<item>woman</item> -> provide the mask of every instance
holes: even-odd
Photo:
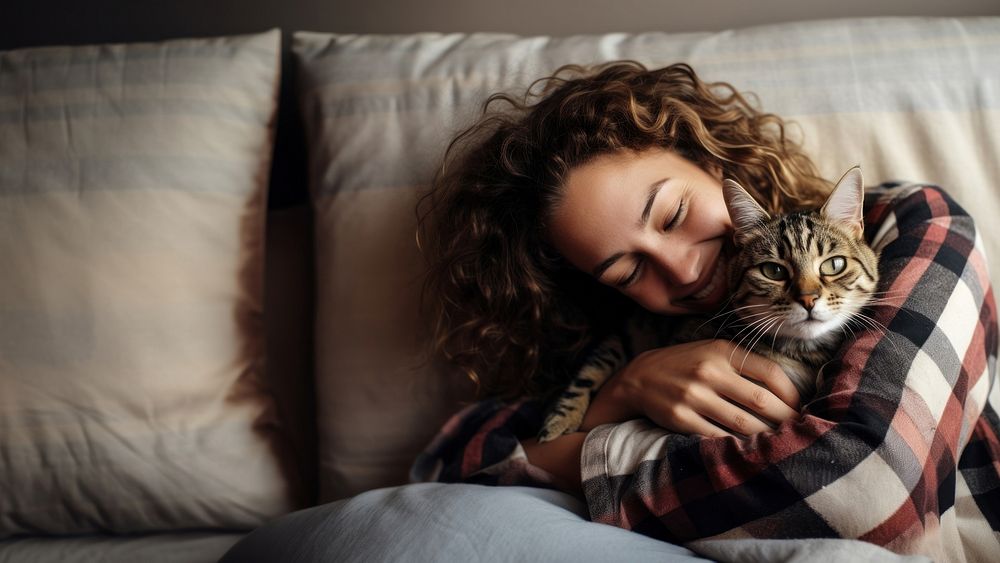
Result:
[[[737,537],[845,537],[862,539],[902,553],[925,553],[937,559],[985,558],[996,549],[1000,520],[994,499],[1000,494],[998,420],[986,401],[998,345],[995,306],[972,219],[937,187],[886,185],[866,197],[866,234],[879,237],[881,285],[895,300],[873,307],[873,317],[887,329],[858,332],[827,367],[820,395],[802,411],[794,387],[775,364],[756,355],[733,354],[735,344],[711,340],[657,349],[635,357],[598,391],[579,431],[545,443],[535,442],[548,396],[576,372],[593,344],[627,315],[630,302],[657,314],[674,315],[715,310],[728,294],[716,275],[726,264],[732,227],[721,194],[722,178],[737,179],[771,213],[818,207],[830,188],[801,149],[786,137],[782,119],[756,110],[729,85],[704,83],[682,63],[654,71],[625,61],[589,70],[568,66],[543,82],[542,92],[522,99],[496,94],[486,104],[508,103],[455,139],[432,191],[422,203],[420,240],[431,266],[427,292],[436,322],[437,350],[450,364],[476,382],[486,399],[458,413],[415,464],[415,479],[549,486],[584,496],[593,519],[679,543],[728,533]],[[779,425],[774,432],[746,410]]]

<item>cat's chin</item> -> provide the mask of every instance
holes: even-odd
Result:
[[[818,340],[836,336],[836,329],[840,327],[842,323],[836,319],[824,320],[809,319],[791,324],[787,324],[782,325],[778,333],[779,336],[804,340]]]

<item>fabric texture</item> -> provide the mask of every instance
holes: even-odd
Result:
[[[201,528],[248,529],[292,508],[272,401],[260,381],[263,364],[262,300],[266,191],[277,99],[280,34],[277,30],[255,35],[148,43],[22,49],[0,53],[0,320],[0,530],[0,535],[114,533]]]
[[[879,18],[782,24],[715,33],[669,34],[611,34],[554,38],[482,33],[386,35],[295,33],[293,44],[302,112],[308,138],[311,190],[316,219],[317,301],[316,350],[321,497],[333,499],[404,481],[407,463],[451,412],[457,411],[455,383],[446,381],[439,367],[422,360],[427,338],[418,312],[422,266],[414,237],[414,205],[430,180],[450,138],[473,122],[488,94],[500,91],[521,95],[533,81],[568,63],[584,64],[632,58],[654,67],[686,61],[707,81],[727,81],[741,91],[754,92],[761,108],[797,122],[787,133],[802,140],[824,176],[834,180],[855,163],[861,165],[868,183],[904,178],[944,185],[985,225],[1000,215],[1000,164],[995,157],[1000,141],[1000,25],[1000,18]],[[982,232],[987,254],[1000,257],[1000,230]],[[991,266],[994,277],[1000,274],[1000,258]]]
[[[644,562],[707,561],[688,549],[612,527],[587,521],[586,506],[577,498],[562,492],[537,488],[422,483],[370,491],[354,497],[286,515],[252,532],[226,553],[219,563],[300,563],[339,562],[534,561],[580,563],[616,561]],[[833,562],[925,562],[927,558],[896,555],[869,543],[845,540],[781,541],[775,540],[714,540],[699,546],[713,561],[777,561],[811,563]]]
[[[449,485],[425,483],[369,491],[351,498],[299,511],[276,520],[254,531],[227,553],[219,563],[381,562],[482,561],[614,561],[627,551],[629,561],[705,561],[687,549],[588,521],[584,504],[570,495],[556,491],[523,487],[499,488],[474,485]]]
[[[866,201],[866,236],[880,253],[880,288],[887,300],[871,306],[871,317],[885,329],[856,330],[822,372],[816,398],[805,406],[800,419],[745,439],[675,435],[644,419],[601,426],[588,433],[581,457],[583,488],[592,519],[696,549],[705,540],[747,539],[844,538],[862,540],[904,554],[923,554],[937,561],[992,561],[1000,551],[1000,393],[995,384],[998,318],[980,236],[966,212],[939,188],[915,185],[885,186],[869,191]],[[488,400],[457,413],[414,466],[413,479],[551,486],[551,476],[528,462],[518,440],[535,436],[542,423],[542,406],[530,401],[507,405]]]
[[[115,536],[105,535],[54,537],[19,537],[0,540],[0,563],[91,563],[97,561],[104,563],[214,563],[234,545],[244,537],[244,533],[221,533],[189,532]]]

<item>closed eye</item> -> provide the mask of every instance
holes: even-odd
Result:
[[[617,282],[616,286],[620,288],[626,288],[634,283],[641,273],[643,265],[643,261],[641,259],[637,261],[636,265],[628,277]]]
[[[678,224],[686,208],[684,200],[681,200],[678,205],[677,211],[667,220],[663,226],[663,230],[666,231],[670,230]]]

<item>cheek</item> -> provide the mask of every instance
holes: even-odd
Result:
[[[737,280],[738,286],[735,292],[734,306],[749,306],[741,312],[741,316],[755,314],[764,311],[763,305],[771,306],[787,304],[787,292],[784,284],[775,283],[752,274],[748,274]]]
[[[710,237],[716,237],[727,236],[732,230],[732,222],[729,214],[722,197],[720,188],[718,194],[713,193],[710,200],[702,202],[702,209],[706,210],[703,221],[705,234]]]
[[[658,277],[647,272],[647,274],[642,281],[638,283],[628,291],[623,292],[625,295],[647,310],[654,313],[664,314],[677,313],[676,309],[670,307],[670,296],[666,285]]]

